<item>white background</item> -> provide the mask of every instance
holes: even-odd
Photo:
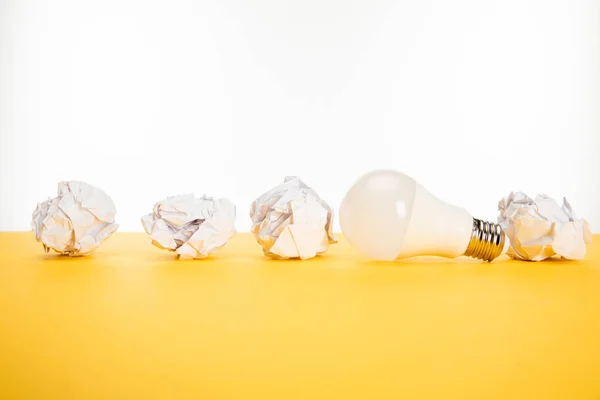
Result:
[[[116,202],[121,230],[141,230],[139,218],[164,196],[187,192],[228,197],[238,205],[238,229],[249,229],[248,210],[252,199],[290,175],[298,175],[336,209],[349,186],[362,172],[388,166],[412,175],[442,199],[467,208],[474,216],[495,219],[498,200],[513,189],[568,197],[577,213],[589,220],[595,233],[600,231],[600,1],[551,0],[455,1],[322,0],[296,1],[259,0],[169,1],[126,0],[110,1],[70,1],[0,0],[0,230],[26,230],[36,203],[55,195],[58,180],[84,180],[105,190]]]

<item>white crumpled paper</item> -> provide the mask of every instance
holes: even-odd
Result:
[[[328,250],[329,245],[338,242],[332,231],[333,219],[333,212],[330,206],[318,196],[316,192],[305,184],[297,177],[286,177],[284,183],[270,190],[259,197],[253,202],[250,213],[253,225],[251,230],[258,243],[263,247],[264,254],[274,259],[287,259],[292,258],[309,259]]]
[[[234,204],[225,198],[215,199],[206,196],[196,197],[192,194],[185,194],[167,198],[155,204],[153,212],[142,217],[142,225],[152,240],[152,244],[160,248],[176,252],[179,257],[196,259],[205,258],[213,251],[225,245],[236,233],[234,225],[236,212]]]
[[[545,195],[539,195],[533,200],[521,192],[513,192],[508,197],[501,200],[498,206],[500,213],[498,220],[503,229],[510,240],[510,247],[507,253],[511,257],[524,260],[539,261],[558,255],[565,259],[574,260],[583,259],[586,253],[586,245],[591,244],[592,237],[589,225],[586,220],[576,218],[568,201],[564,198],[562,208],[552,199]]]
[[[118,226],[115,222],[116,208],[110,197],[102,190],[86,183],[77,181],[63,181],[58,184],[58,196],[38,204],[32,216],[32,229],[37,240],[43,244],[46,254],[51,249],[63,255],[76,256],[82,256],[90,254],[96,249],[111,235],[117,230]]]

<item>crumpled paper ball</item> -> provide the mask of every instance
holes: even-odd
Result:
[[[234,224],[236,212],[235,205],[225,198],[217,199],[204,196],[196,197],[192,194],[185,194],[169,197],[154,204],[153,212],[142,217],[142,225],[152,240],[152,244],[157,247],[175,252],[181,258],[199,259],[204,258],[217,249],[225,245],[236,233]]]
[[[118,224],[115,223],[116,207],[110,197],[102,190],[84,182],[74,181],[63,181],[58,184],[58,196],[38,204],[32,216],[32,229],[37,240],[43,244],[46,254],[51,249],[63,255],[76,256],[84,256],[90,254],[118,229]]]
[[[332,231],[333,219],[333,212],[330,206],[318,196],[316,192],[305,184],[297,177],[286,177],[284,183],[270,190],[259,197],[253,202],[250,212],[253,226],[251,230],[258,243],[262,246],[264,254],[275,259],[286,259],[293,258],[308,259],[328,251],[329,245],[338,242]]]
[[[514,192],[500,201],[498,207],[500,214],[498,220],[510,241],[510,247],[507,254],[513,258],[522,260],[539,261],[558,255],[565,259],[574,260],[583,259],[586,253],[586,246],[592,242],[591,230],[586,220],[577,218],[565,197],[561,208],[552,198],[545,195],[538,195],[534,200],[521,192]]]

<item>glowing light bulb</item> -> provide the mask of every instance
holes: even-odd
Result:
[[[443,256],[452,258],[464,255],[488,261],[492,260],[502,253],[505,240],[504,233],[499,225],[473,218],[466,210],[441,201],[409,176],[393,170],[377,170],[369,173],[358,179],[345,196],[340,209],[340,223],[343,234],[354,248],[365,256],[375,260],[392,260],[421,255]]]

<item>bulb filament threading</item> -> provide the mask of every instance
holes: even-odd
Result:
[[[498,257],[503,251],[505,240],[505,235],[500,225],[490,222],[480,220],[474,218],[470,242],[464,255],[475,258],[487,261],[491,261]]]

